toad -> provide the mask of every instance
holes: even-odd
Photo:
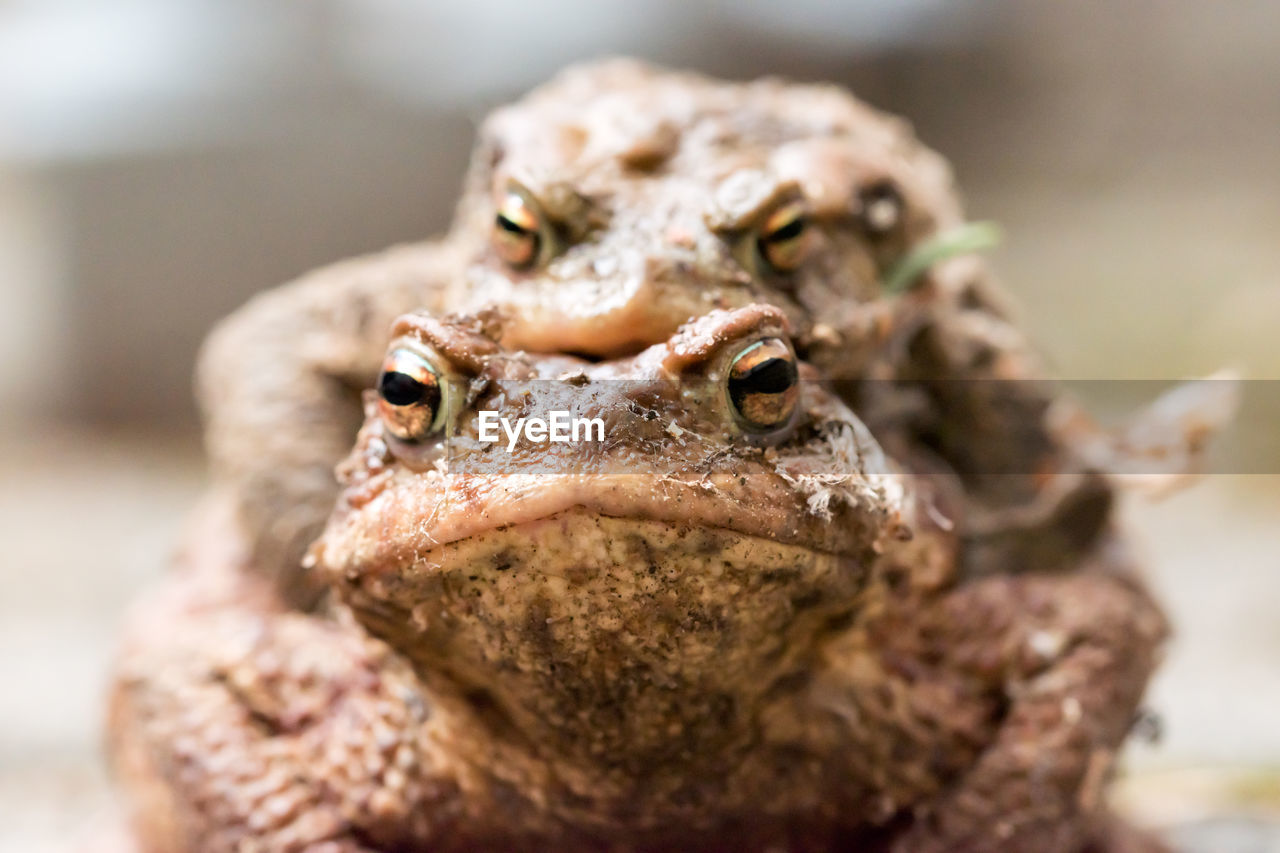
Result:
[[[259,570],[271,574],[300,605],[314,598],[299,559],[321,528],[339,487],[331,474],[361,422],[359,394],[376,376],[386,327],[399,314],[420,309],[439,314],[496,306],[505,316],[503,346],[597,358],[627,356],[663,340],[691,317],[753,303],[773,304],[788,316],[796,350],[828,376],[892,455],[929,458],[963,478],[967,510],[955,519],[974,573],[1020,567],[1066,568],[1098,542],[1109,518],[1111,488],[1074,455],[1071,437],[1053,432],[1047,414],[1056,392],[1040,382],[1037,360],[1004,309],[982,261],[971,255],[919,262],[965,222],[946,162],[915,139],[906,123],[873,110],[837,87],[766,80],[732,83],[615,60],[574,67],[483,123],[452,228],[440,239],[338,264],[254,299],[214,331],[202,353],[198,381],[213,475],[233,496]]]
[[[710,312],[635,355],[601,360],[510,351],[498,316],[399,319],[354,449],[339,468],[343,491],[310,560],[331,594],[310,614],[288,607],[241,555],[197,547],[166,591],[139,611],[113,693],[111,750],[146,851],[664,850],[1107,850],[1127,832],[1105,814],[1104,787],[1165,633],[1163,619],[1119,551],[1070,572],[966,576],[957,570],[951,477],[904,476],[858,419],[798,356],[785,310],[760,304]],[[542,441],[556,423],[589,425],[574,441]],[[486,426],[495,420],[526,425],[495,441]],[[227,519],[202,538],[223,543],[236,526]]]

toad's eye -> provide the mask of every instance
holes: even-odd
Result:
[[[445,385],[438,372],[425,356],[406,348],[399,348],[390,352],[384,362],[377,386],[379,411],[383,424],[392,435],[406,441],[420,440],[438,431],[443,424]]]
[[[781,206],[766,218],[756,239],[757,250],[760,256],[775,272],[788,272],[795,270],[804,259],[810,242],[808,209],[802,201],[792,201]]]
[[[525,269],[533,265],[544,248],[543,224],[541,215],[525,194],[514,188],[508,191],[495,216],[492,238],[492,245],[498,256],[512,268]]]
[[[728,397],[735,414],[744,428],[753,432],[768,432],[786,426],[791,420],[796,410],[799,398],[798,370],[795,357],[789,345],[780,338],[768,338],[752,344],[737,355],[730,364],[726,384]]]
[[[890,180],[874,182],[859,192],[859,218],[866,233],[873,238],[883,238],[895,229],[904,220],[905,202],[900,191]]]

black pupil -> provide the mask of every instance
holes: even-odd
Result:
[[[517,235],[524,235],[528,233],[526,230],[503,214],[499,212],[496,217],[496,224],[504,230]]]
[[[763,237],[765,243],[772,243],[783,242],[799,236],[807,224],[804,216],[797,216],[782,227]]]
[[[753,394],[778,394],[786,392],[798,381],[798,372],[794,361],[782,358],[771,358],[749,368],[743,373],[730,379],[729,384],[730,397],[735,406],[741,408],[746,397]]]
[[[407,406],[426,403],[434,404],[435,400],[427,398],[434,396],[435,388],[419,381],[406,374],[394,371],[385,371],[380,378],[379,387],[379,393],[386,402],[394,406]]]

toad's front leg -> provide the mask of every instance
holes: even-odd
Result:
[[[373,385],[392,321],[407,310],[442,308],[446,287],[461,266],[455,243],[445,240],[394,249],[321,269],[289,284],[259,295],[222,322],[203,345],[197,375],[197,390],[206,425],[205,437],[214,478],[233,495],[239,521],[251,547],[254,569],[276,579],[278,587],[296,604],[311,605],[320,592],[299,565],[306,548],[319,533],[338,493],[333,467],[351,447],[361,419],[360,393]]]
[[[935,799],[917,809],[912,825],[894,846],[896,851],[1030,850],[1067,853],[1089,849],[1114,849],[1102,794],[1116,754],[1129,730],[1167,630],[1162,613],[1133,577],[1099,568],[1066,575],[1033,575],[990,577],[961,585],[926,615],[926,629],[956,666],[972,671],[1000,686],[1007,709],[994,739],[965,774]]]
[[[128,650],[114,689],[110,727],[113,765],[129,795],[141,849],[168,853],[232,851],[354,853],[435,845],[446,831],[458,797],[455,785],[439,773],[431,741],[432,711],[407,666],[388,648],[340,624],[308,616],[243,608],[191,614],[166,633],[166,643]]]

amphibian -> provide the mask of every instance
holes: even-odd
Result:
[[[799,359],[785,310],[759,304],[708,312],[634,355],[600,359],[514,352],[497,314],[441,319],[418,313],[398,320],[353,450],[339,468],[342,492],[310,560],[328,595],[313,613],[292,609],[236,549],[195,547],[165,591],[144,605],[127,643],[112,702],[112,751],[146,851],[659,850],[1104,850],[1120,830],[1106,814],[1102,791],[1166,631],[1162,617],[1118,550],[1066,572],[963,576],[950,516],[952,478],[908,475],[883,453],[864,423]],[[482,441],[485,412],[517,422],[559,410],[603,424],[593,439],[554,445]],[[195,543],[231,542],[237,524],[215,514]]]
[[[965,222],[947,164],[919,143],[903,121],[874,111],[838,87],[766,81],[733,83],[611,60],[571,69],[483,122],[452,229],[436,240],[338,264],[256,298],[217,328],[203,351],[198,381],[214,477],[233,497],[258,569],[273,576],[302,605],[315,595],[298,563],[332,506],[338,488],[332,472],[360,425],[359,394],[377,374],[387,326],[398,314],[421,309],[438,314],[494,306],[506,316],[504,346],[593,358],[634,354],[708,311],[759,302],[778,306],[793,324],[795,349],[828,376],[893,455],[929,456],[964,479],[969,510],[956,518],[975,574],[1049,562],[1049,568],[1068,568],[1099,541],[1109,515],[1111,488],[1076,460],[1069,440],[1049,430],[1045,414],[1055,397],[1017,326],[1008,319],[982,261],[969,255],[929,266],[906,294],[887,292],[884,278],[915,249]]]

